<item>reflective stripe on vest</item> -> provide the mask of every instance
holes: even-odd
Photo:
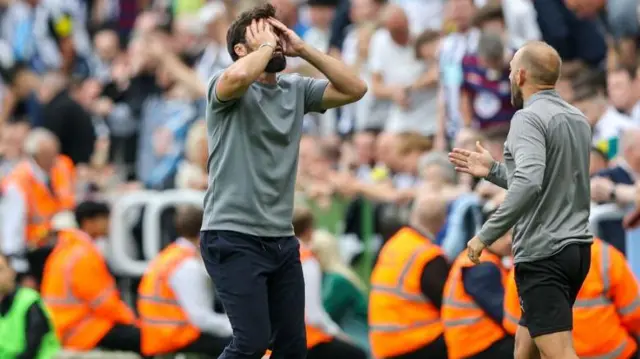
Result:
[[[601,294],[595,298],[583,299],[577,299],[575,303],[574,308],[588,309],[592,307],[613,305],[612,301],[609,298],[609,292],[611,288],[609,275],[610,263],[610,257],[609,253],[610,249],[608,245],[602,243],[601,248],[601,261],[600,272],[603,283],[603,289]],[[638,309],[640,306],[640,297],[636,297],[631,303],[621,308],[617,308],[617,313],[622,316],[627,315]]]
[[[74,249],[69,258],[63,272],[63,296],[60,297],[48,295],[42,299],[47,306],[72,306],[87,305],[91,308],[97,308],[117,290],[115,286],[111,286],[104,289],[98,297],[87,303],[76,297],[73,293],[71,281],[72,281],[72,273],[74,266],[79,258],[85,253],[86,249],[78,247]],[[91,322],[93,318],[89,317],[85,317],[66,333],[63,333],[61,339],[63,343],[67,341],[75,335],[83,330],[83,326]]]
[[[418,295],[410,293],[406,293],[403,289],[403,285],[409,272],[420,253],[429,246],[421,246],[416,249],[402,269],[398,278],[395,286],[375,285],[372,286],[371,291],[393,295],[407,301],[422,304],[430,303],[430,301],[422,295]],[[434,319],[432,320],[415,322],[407,325],[389,324],[373,324],[369,326],[370,330],[385,332],[389,333],[412,329],[434,324],[439,322],[439,319]]]
[[[609,298],[609,292],[611,288],[609,272],[611,266],[610,259],[610,246],[604,243],[601,246],[601,254],[600,275],[602,279],[603,288],[601,294],[594,298],[584,299],[577,299],[574,305],[574,309],[590,309],[601,306],[610,306],[614,305]],[[617,359],[625,350],[628,342],[625,340],[613,350],[608,353],[594,356],[581,356],[582,359]],[[640,305],[640,298],[637,297],[628,305],[622,308],[618,308],[617,311],[619,315],[626,315],[636,310]]]
[[[192,251],[186,248],[179,247],[183,250],[182,255],[177,256],[170,261],[168,261],[160,267],[161,273],[154,278],[152,294],[150,295],[139,295],[138,300],[144,301],[150,304],[154,304],[176,306],[182,310],[180,304],[174,299],[170,299],[166,298],[161,295],[162,284],[171,271],[166,269],[173,268],[178,265],[178,263],[193,255]],[[187,319],[181,320],[175,320],[163,318],[149,318],[146,313],[145,316],[140,318],[141,321],[148,324],[156,326],[177,326],[190,325],[190,323]]]

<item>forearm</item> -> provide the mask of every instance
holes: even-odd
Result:
[[[264,71],[273,54],[274,48],[271,46],[262,46],[262,47],[239,59],[229,66],[223,73],[219,81],[223,81],[229,84],[229,87],[233,89],[233,92],[239,91],[244,92],[251,84],[255,82]]]
[[[426,72],[422,74],[414,84],[412,89],[424,89],[429,88],[436,87],[438,83],[439,70],[437,66],[431,66]]]
[[[393,93],[396,89],[390,86],[386,86],[381,78],[376,78],[380,75],[375,75],[372,81],[372,85],[371,87],[373,95],[378,99],[383,100],[388,100],[392,99]]]
[[[508,189],[507,178],[507,173],[506,168],[504,164],[497,161],[494,161],[491,168],[489,174],[484,178],[488,181],[504,189]]]
[[[345,64],[341,61],[318,50],[309,45],[305,45],[301,53],[301,57],[312,65],[325,75],[333,87],[338,91],[344,94],[349,94],[355,96],[359,96],[359,94],[366,92],[366,84]]]
[[[622,206],[626,206],[634,203],[636,196],[636,187],[633,185],[620,184],[615,186],[614,191],[615,197],[618,204]]]
[[[175,54],[168,54],[162,58],[163,62],[175,79],[186,87],[195,98],[206,97],[206,86],[199,77],[197,73],[184,64]]]

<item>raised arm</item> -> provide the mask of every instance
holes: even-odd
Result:
[[[329,83],[324,92],[322,99],[322,108],[326,109],[338,107],[355,102],[362,98],[367,91],[367,84],[362,80],[345,64],[341,61],[310,46],[303,41],[291,30],[276,19],[269,19],[270,23],[279,31],[282,33],[287,42],[286,46],[288,55],[299,56],[311,64],[327,77]]]
[[[268,63],[271,59],[277,43],[277,38],[272,29],[265,20],[259,20],[253,22],[246,30],[246,45],[240,44],[236,45],[238,51],[245,52],[248,47],[251,52],[239,58],[225,70],[215,84],[215,95],[219,101],[224,102],[241,97],[253,82],[255,82],[264,71]]]

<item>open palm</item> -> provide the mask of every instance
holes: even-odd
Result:
[[[489,151],[482,147],[479,142],[476,142],[476,151],[471,151],[459,148],[454,148],[449,154],[449,161],[456,166],[456,171],[470,174],[476,177],[486,177],[489,173],[494,160]]]

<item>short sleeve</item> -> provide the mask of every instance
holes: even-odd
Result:
[[[220,101],[217,95],[216,90],[216,85],[218,81],[222,76],[224,69],[214,74],[210,80],[208,87],[207,98],[209,108],[214,111],[223,109],[227,108],[233,104],[238,100],[235,99],[224,101]]]
[[[326,87],[327,87],[329,82],[325,79],[318,79],[307,77],[300,77],[300,87],[302,88],[304,95],[304,113],[314,112],[318,112],[323,113],[326,109],[322,109],[322,101]]]

